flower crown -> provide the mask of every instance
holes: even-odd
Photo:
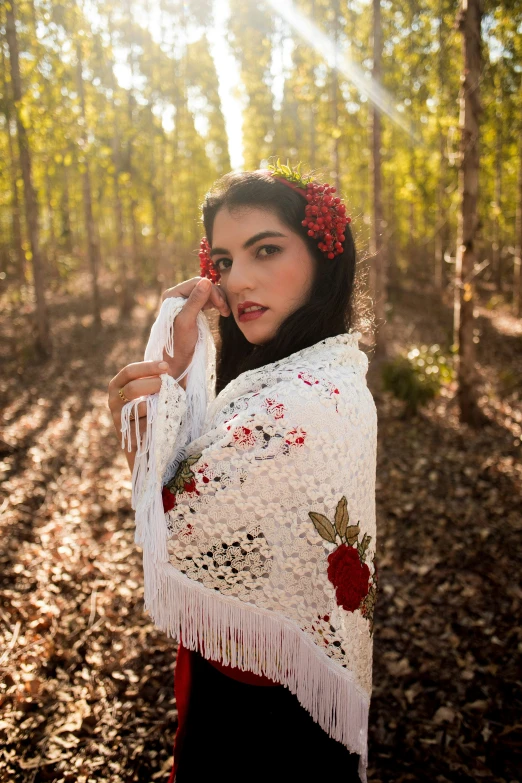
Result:
[[[300,162],[295,170],[290,165],[281,165],[279,158],[276,165],[269,165],[267,170],[259,170],[265,173],[269,173],[276,179],[300,193],[306,199],[305,214],[302,224],[307,230],[308,236],[318,240],[318,246],[327,259],[332,259],[343,252],[344,232],[347,224],[351,222],[351,218],[346,215],[346,208],[339,197],[333,197],[336,189],[328,184],[320,184],[313,181],[312,177],[302,177]],[[202,237],[199,253],[201,276],[207,277],[217,284],[220,278],[220,272],[214,267],[210,254],[210,245],[206,237]]]

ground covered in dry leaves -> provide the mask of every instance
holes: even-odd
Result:
[[[0,782],[117,783],[168,781],[177,714],[173,693],[174,642],[155,630],[143,611],[141,551],[134,545],[129,476],[106,406],[107,383],[121,365],[140,359],[155,312],[155,297],[142,297],[128,326],[122,325],[107,293],[102,334],[93,333],[87,300],[83,296],[53,295],[54,358],[46,364],[36,362],[30,350],[28,305],[3,306],[0,402],[4,423],[0,441],[0,513],[2,606],[0,610]],[[490,423],[476,432],[458,423],[455,389],[450,386],[415,419],[402,419],[402,404],[380,390],[378,366],[372,364],[369,379],[379,412],[378,541],[380,588],[375,616],[374,689],[370,717],[370,783],[412,781],[513,783],[520,780],[522,735],[520,673],[520,535],[521,529],[522,325],[501,308],[494,314],[484,303],[479,309],[477,346],[483,393],[481,403]],[[395,291],[390,323],[395,349],[421,343],[447,345],[451,337],[451,313],[432,296]]]

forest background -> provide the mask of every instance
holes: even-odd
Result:
[[[1,362],[0,505],[2,605],[0,609],[0,777],[1,781],[167,781],[177,714],[172,690],[175,643],[156,631],[144,613],[140,551],[134,546],[129,477],[106,405],[107,383],[122,365],[140,359],[163,290],[198,273],[199,205],[214,179],[232,169],[250,169],[286,158],[337,186],[349,208],[359,253],[362,347],[371,358],[368,379],[380,414],[377,495],[380,588],[376,612],[369,781],[518,781],[520,777],[520,574],[522,389],[521,253],[522,237],[522,3],[502,2],[323,0],[252,2],[241,0],[5,0],[0,5],[0,282]],[[465,135],[471,117],[477,129]]]

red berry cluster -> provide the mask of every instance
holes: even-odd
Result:
[[[305,209],[305,218],[302,222],[303,226],[307,227],[309,236],[319,240],[318,247],[325,254],[327,258],[332,259],[343,252],[343,247],[342,243],[345,239],[344,231],[347,224],[351,222],[351,218],[346,215],[346,206],[341,203],[341,199],[332,195],[336,192],[335,188],[327,184],[308,183],[306,187],[306,199],[308,203]]]
[[[209,278],[213,283],[217,283],[221,277],[219,272],[213,264],[210,254],[211,247],[205,235],[201,240],[199,253],[200,263],[200,268],[201,276]]]

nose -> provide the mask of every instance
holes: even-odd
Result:
[[[246,260],[237,257],[233,260],[233,264],[227,277],[227,292],[231,294],[239,295],[244,291],[251,290],[254,284],[251,268]]]

